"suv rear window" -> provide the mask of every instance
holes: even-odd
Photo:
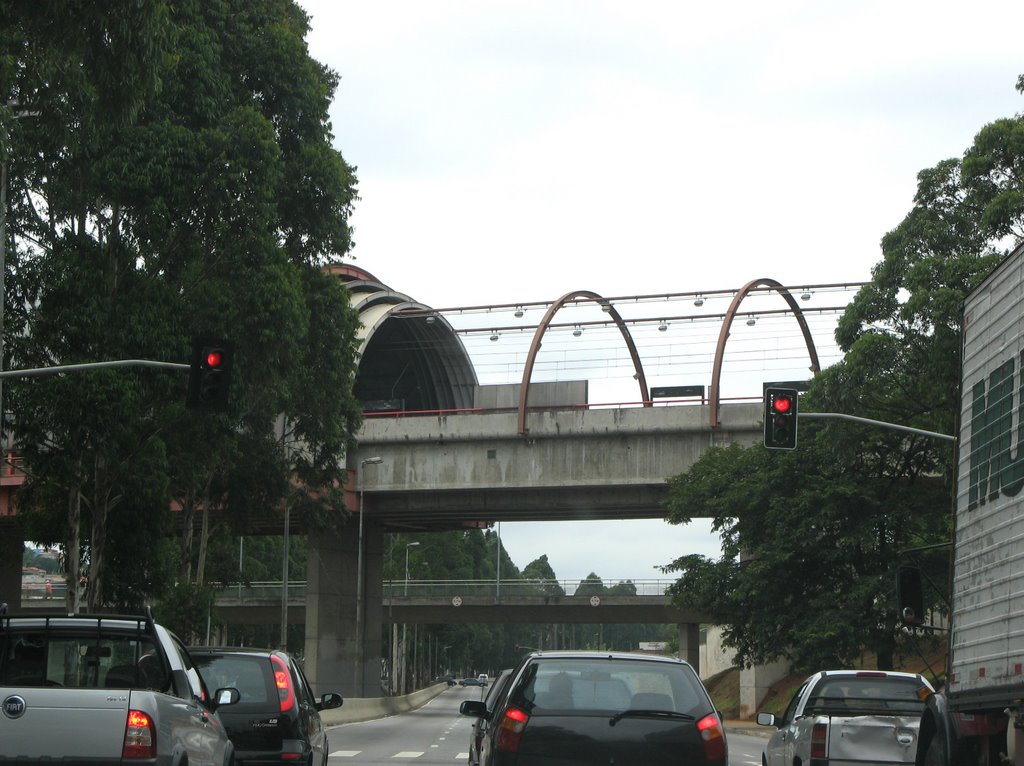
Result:
[[[687,665],[671,663],[624,659],[554,658],[538,658],[526,670],[512,697],[514,703],[527,709],[532,716],[569,710],[615,712],[632,709],[675,711],[701,717],[714,709],[696,674]]]
[[[240,701],[232,708],[241,712],[247,709],[275,709],[279,703],[275,687],[273,686],[270,660],[266,657],[235,654],[221,655],[209,655],[193,652],[193,659],[208,688],[212,691],[222,688],[237,688],[240,694]]]

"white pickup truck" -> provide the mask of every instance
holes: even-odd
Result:
[[[757,724],[776,727],[764,750],[763,766],[790,766],[794,764],[859,766],[915,763],[918,729],[925,698],[933,693],[932,685],[920,674],[879,671],[834,670],[818,672],[806,679],[794,695],[781,718],[761,711],[757,716]]]
[[[215,711],[217,706],[236,703],[240,697],[237,689],[221,689],[211,698],[181,641],[148,616],[144,617],[65,615],[61,616],[0,616],[0,763],[35,764],[62,762],[65,766],[142,763],[163,766],[231,766],[234,749]]]

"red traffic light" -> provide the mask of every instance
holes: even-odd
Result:
[[[207,349],[205,360],[207,368],[218,368],[222,365],[224,358],[222,350],[218,349]]]
[[[780,449],[791,450],[796,447],[797,441],[798,394],[796,389],[788,388],[765,387],[764,410],[764,446],[770,449]]]
[[[791,398],[785,395],[776,395],[771,401],[772,407],[775,412],[784,414],[789,412],[792,408],[793,402]]]

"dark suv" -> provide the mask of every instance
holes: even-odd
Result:
[[[240,766],[292,762],[306,766],[326,766],[329,752],[326,732],[319,711],[339,707],[343,701],[340,694],[328,693],[316,700],[300,667],[290,655],[281,651],[261,649],[194,647],[188,650],[208,688],[226,688],[222,680],[231,679],[230,687],[238,689],[240,696],[238,703],[220,710],[219,715],[235,748],[235,761]]]
[[[591,763],[613,763],[619,766],[723,766],[729,762],[723,721],[693,668],[682,660],[648,655],[601,652],[535,652],[524,657],[512,673],[508,688],[490,707],[480,700],[463,701],[460,713],[489,720],[481,745],[479,762],[485,766],[552,766]]]

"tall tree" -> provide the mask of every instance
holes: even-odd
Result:
[[[895,569],[904,554],[919,547],[948,541],[954,451],[945,440],[832,421],[823,426],[801,422],[799,450],[782,454],[737,446],[709,451],[688,473],[672,480],[669,519],[680,524],[698,513],[710,513],[724,543],[720,560],[684,556],[665,569],[682,575],[674,588],[677,599],[707,611],[726,625],[725,642],[737,650],[738,664],[760,663],[784,656],[803,669],[850,661],[865,648],[876,651],[880,667],[889,666],[900,630],[894,603]],[[984,126],[962,158],[945,160],[919,174],[914,206],[902,222],[882,239],[882,259],[840,320],[836,335],[846,357],[814,379],[802,405],[805,410],[840,412],[947,434],[954,433],[959,403],[961,309],[964,297],[1024,235],[1024,118],[1017,116]],[[942,593],[930,592],[930,602],[939,607]]]
[[[190,337],[201,334],[232,338],[236,345],[230,409],[224,413],[191,414],[183,410],[185,375],[162,371],[108,370],[10,383],[10,400],[29,478],[18,508],[37,519],[37,531],[61,529],[70,571],[78,561],[78,514],[89,520],[82,559],[88,562],[90,607],[121,599],[104,577],[109,563],[139,541],[111,518],[131,507],[133,521],[164,534],[172,498],[185,513],[221,511],[246,520],[289,503],[312,525],[344,522],[341,462],[360,418],[352,392],[357,319],[340,284],[320,272],[321,266],[344,255],[351,244],[347,221],[355,195],[355,174],[332,145],[327,111],[338,77],[310,58],[304,41],[309,19],[292,0],[158,0],[110,3],[86,0],[67,15],[41,3],[6,4],[0,58],[0,95],[39,116],[32,130],[13,130],[10,145],[12,193],[8,284],[17,285],[7,306],[17,306],[6,331],[12,366],[37,367],[115,359],[187,360]],[[186,581],[201,573],[202,563],[185,536],[179,573]],[[146,545],[134,554],[163,549]]]

